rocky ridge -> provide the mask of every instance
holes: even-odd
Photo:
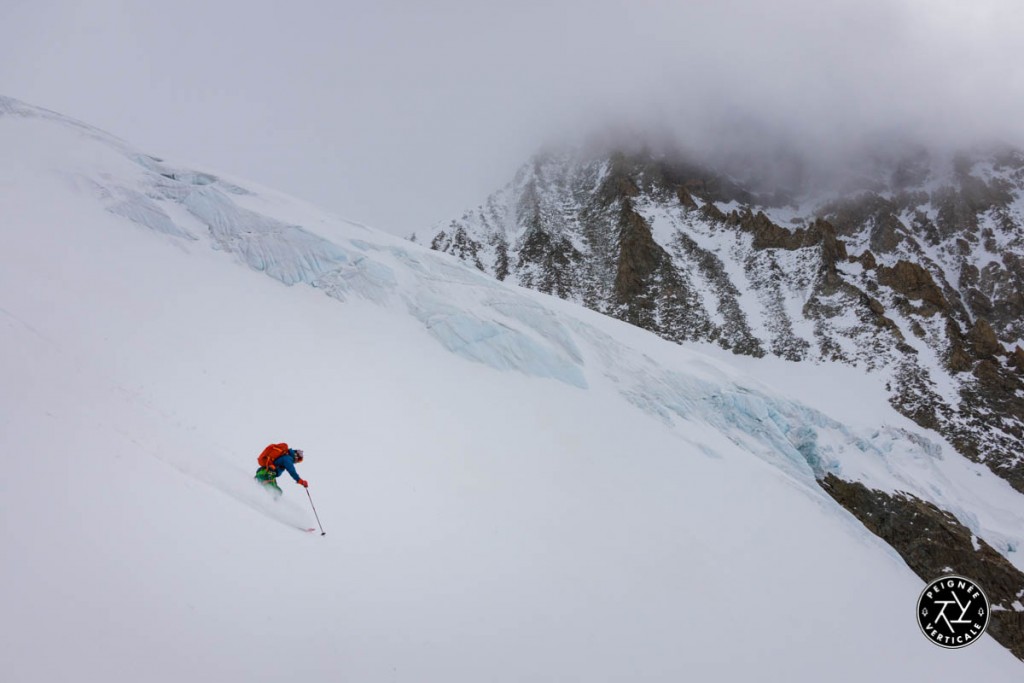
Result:
[[[540,155],[521,170],[512,183],[463,216],[413,238],[466,260],[493,276],[564,298],[678,341],[710,341],[738,353],[755,356],[774,355],[793,361],[840,361],[883,374],[890,384],[892,405],[919,424],[940,431],[967,457],[985,463],[1024,493],[1024,241],[1024,153],[1003,150],[1000,154],[953,157],[946,168],[928,157],[903,159],[867,189],[810,200],[755,192],[708,168],[646,153],[583,159],[569,155]]]
[[[987,466],[1024,494],[1024,153],[1011,149],[943,157],[918,150],[875,167],[854,189],[805,196],[783,191],[761,192],[707,166],[649,152],[584,155],[573,153],[537,155],[507,186],[464,215],[412,237],[455,255],[493,276],[567,299],[679,342],[704,340],[752,357],[770,355],[802,362],[836,361],[860,367],[884,379],[893,407],[920,425],[942,434],[963,456]],[[863,520],[875,497],[834,496]],[[919,574],[935,568],[909,557],[904,547],[887,538]],[[1006,644],[1022,657],[1019,641]]]

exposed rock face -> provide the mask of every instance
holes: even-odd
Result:
[[[975,357],[982,359],[991,360],[997,354],[1003,355],[1005,352],[988,322],[984,319],[978,318],[967,336],[970,345]]]
[[[615,305],[623,310],[626,321],[642,327],[651,328],[656,326],[654,296],[652,291],[656,286],[656,279],[665,275],[670,262],[669,254],[656,243],[646,222],[633,208],[629,199],[622,202],[617,244],[618,258],[613,290]]]
[[[923,305],[920,311],[923,315],[930,315],[948,309],[948,305],[940,290],[935,284],[929,272],[919,265],[905,260],[900,260],[892,267],[882,266],[878,268],[877,280],[879,284],[887,286],[895,292],[904,295],[908,300],[921,301]]]
[[[478,268],[483,269],[479,256],[480,246],[476,241],[470,238],[465,228],[458,227],[449,234],[442,232],[435,236],[431,243],[432,249],[453,254],[463,260],[473,264]]]
[[[706,340],[747,355],[771,354],[793,360],[838,360],[888,375],[893,405],[920,424],[940,431],[967,456],[985,462],[1024,492],[1024,416],[1017,395],[1024,356],[1008,354],[1024,337],[1024,154],[1003,151],[998,156],[958,157],[946,167],[919,150],[884,170],[868,188],[831,201],[780,204],[779,195],[762,196],[711,170],[679,159],[621,152],[598,158],[539,156],[482,206],[430,234],[434,248],[453,253],[497,277],[575,301],[677,341]]]
[[[853,512],[865,526],[896,549],[915,573],[927,582],[946,574],[959,574],[980,582],[992,606],[989,634],[1024,661],[1024,611],[1016,611],[1014,603],[1020,604],[1024,593],[1024,574],[984,541],[977,538],[954,517],[931,504],[909,495],[891,495],[828,475],[821,483],[822,487],[842,505]]]
[[[1024,350],[1018,345],[1010,356],[1010,364],[1017,369],[1017,372],[1024,373]]]
[[[570,155],[539,157],[522,169],[513,182],[476,209],[428,234],[434,247],[457,255],[488,273],[574,301],[676,341],[704,340],[749,356],[774,355],[794,361],[831,360],[854,365],[885,378],[892,406],[921,426],[941,433],[962,455],[986,465],[1024,494],[1024,237],[1024,154],[1014,152],[958,158],[946,164],[919,151],[885,169],[863,189],[824,201],[788,199],[784,192],[762,195],[713,170],[670,157],[619,153],[596,158]],[[963,548],[963,528],[920,503],[846,488],[836,479],[830,492],[898,550],[923,578],[932,578],[937,565],[950,560],[941,547]],[[956,555],[964,572],[988,586],[1002,586],[1005,567],[993,558],[977,566]],[[1006,612],[992,630],[1020,657],[1019,612]],[[912,531],[926,519],[931,540],[914,544]],[[882,507],[889,521],[877,527]]]

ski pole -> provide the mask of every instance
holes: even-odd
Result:
[[[316,518],[321,531],[321,537],[327,533],[323,529],[321,524],[314,504],[311,497],[307,487],[306,489],[307,495],[309,499]]]

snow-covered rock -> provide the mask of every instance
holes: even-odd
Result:
[[[873,373],[889,390],[892,404],[920,425],[943,433],[965,456],[984,463],[1024,492],[1024,340],[1024,153],[1010,149],[933,157],[918,149],[874,160],[843,191],[761,192],[707,166],[689,162],[679,154],[679,153],[567,151],[537,155],[512,181],[477,208],[414,236],[414,240],[457,256],[497,278],[556,295],[639,326],[676,342],[707,341],[742,354],[811,362],[840,361]]]

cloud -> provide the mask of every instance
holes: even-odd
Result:
[[[642,0],[539,1],[330,2],[326,0],[146,3],[123,0],[12,2],[0,9],[0,92],[84,119],[157,153],[206,164],[298,194],[352,218],[403,234],[459,212],[507,180],[517,165],[545,142],[573,139],[606,126],[670,131],[691,147],[740,153],[761,148],[838,158],[881,136],[912,136],[930,144],[960,145],[987,138],[1024,142],[1024,68],[1018,45],[1024,10],[1016,2],[924,0],[654,2]]]

